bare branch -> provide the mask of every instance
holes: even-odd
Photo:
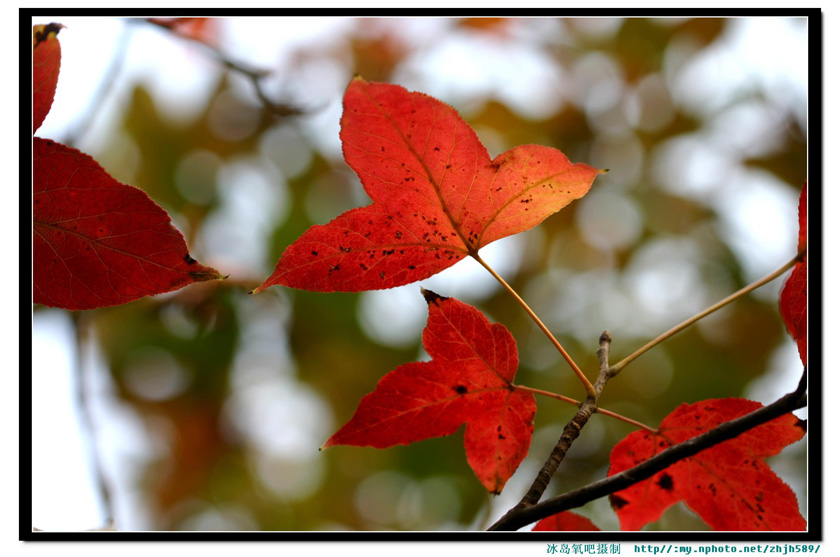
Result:
[[[794,410],[807,406],[807,368],[805,368],[797,389],[769,405],[734,420],[725,423],[705,433],[670,448],[638,465],[623,472],[537,504],[522,507],[516,506],[492,526],[488,530],[515,530],[557,513],[581,506],[589,502],[611,494],[644,480],[682,459],[687,458],[715,445],[734,438],[743,433]]]
[[[529,489],[520,502],[510,510],[502,519],[492,526],[490,530],[498,529],[498,525],[510,517],[514,517],[523,511],[534,506],[541,497],[572,444],[578,437],[582,429],[597,409],[597,400],[610,377],[608,358],[610,344],[612,339],[608,331],[604,331],[600,338],[599,348],[597,352],[600,364],[599,376],[593,386],[594,394],[587,397],[573,418],[565,427],[563,433]]]
[[[289,104],[274,101],[269,98],[264,87],[263,80],[271,75],[270,71],[252,68],[238,61],[234,61],[217,48],[199,39],[178,33],[171,24],[158,20],[141,19],[132,21],[138,21],[150,24],[169,32],[174,36],[200,45],[206,50],[222,65],[226,68],[242,75],[251,81],[256,95],[266,111],[279,117],[299,116],[311,112]]]

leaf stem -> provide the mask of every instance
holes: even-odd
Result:
[[[805,250],[798,253],[795,257],[783,265],[777,270],[730,295],[713,305],[658,336],[611,367],[611,372],[614,377],[631,362],[658,344],[680,332],[696,322],[750,292],[770,282],[788,270],[806,254]]]
[[[566,361],[583,385],[586,390],[587,398],[595,396],[595,390],[592,384],[560,343],[536,314],[511,286],[483,260],[475,250],[470,250],[470,255],[481,265],[498,281],[526,312],[544,333]]]
[[[582,403],[574,399],[552,392],[520,385],[513,384],[513,388],[519,390],[560,400],[579,407]],[[596,408],[594,413],[599,413],[614,418],[652,433],[657,433],[656,429],[637,421],[617,413],[601,408]]]

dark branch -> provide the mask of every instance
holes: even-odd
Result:
[[[608,331],[604,331],[599,340],[599,348],[597,352],[600,364],[599,376],[593,385],[595,393],[594,397],[590,396],[581,404],[578,411],[572,419],[565,427],[563,433],[529,489],[518,504],[508,511],[503,520],[509,516],[514,516],[525,509],[533,507],[541,497],[572,444],[578,437],[582,429],[597,409],[597,400],[610,377],[609,365],[608,360],[611,337]],[[498,522],[489,529],[494,530]]]
[[[521,508],[515,507],[488,529],[491,530],[516,530],[522,527],[557,513],[581,506],[589,502],[611,494],[644,480],[682,459],[692,456],[706,449],[733,438],[753,428],[807,405],[807,368],[805,368],[797,389],[769,405],[744,416],[723,424],[705,433],[670,448],[640,464],[623,472],[537,504]]]
[[[270,75],[269,71],[250,68],[245,65],[230,58],[214,46],[195,38],[178,33],[175,29],[175,24],[154,19],[130,20],[148,23],[169,32],[174,36],[200,45],[212,54],[215,59],[226,68],[242,75],[252,82],[256,96],[267,111],[279,117],[299,116],[309,112],[293,105],[273,101],[267,95],[263,86],[263,79]]]

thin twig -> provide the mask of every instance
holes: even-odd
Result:
[[[279,103],[270,99],[266,93],[263,84],[263,79],[271,75],[271,71],[250,68],[240,62],[233,60],[216,47],[196,38],[178,33],[173,26],[162,21],[146,19],[130,20],[147,23],[169,32],[174,36],[200,45],[212,54],[215,59],[227,69],[243,75],[252,83],[256,95],[266,110],[279,117],[297,116],[313,112],[313,110],[306,110],[284,103]]]
[[[694,323],[752,291],[770,282],[781,275],[793,266],[807,253],[803,250],[777,270],[730,295],[713,305],[690,318],[655,338],[616,364],[612,365],[611,372],[615,377],[624,367],[647,351],[663,341],[680,332]]]
[[[569,397],[548,391],[514,384],[511,386],[515,389],[552,398],[580,407],[581,402]],[[595,413],[603,414],[653,433],[658,430],[630,418],[602,408],[596,408]]]
[[[610,377],[608,360],[609,348],[612,339],[608,331],[604,331],[600,337],[598,353],[600,365],[599,375],[593,387],[595,393],[584,401],[571,421],[566,425],[560,438],[530,487],[518,504],[508,511],[501,520],[509,516],[515,516],[523,510],[534,506],[541,498],[553,476],[572,444],[578,437],[581,431],[597,408],[597,400]],[[497,523],[489,529],[495,529]]]
[[[491,267],[480,257],[476,251],[471,251],[470,255],[491,274],[520,305],[543,332],[552,343],[569,365],[583,385],[586,390],[587,397],[592,397],[595,393],[593,385],[555,337],[537,315],[509,284]]]
[[[671,447],[638,465],[613,476],[592,483],[578,489],[533,505],[512,509],[488,530],[512,531],[560,512],[579,507],[589,502],[627,488],[650,477],[677,462],[730,439],[781,416],[807,405],[807,368],[805,368],[796,390],[782,397],[773,403],[734,420],[726,422],[715,428],[677,445]]]
[[[113,501],[110,487],[105,475],[98,448],[97,435],[87,388],[87,370],[84,353],[86,347],[87,335],[86,316],[80,312],[71,312],[76,344],[76,360],[75,364],[76,382],[76,396],[82,427],[86,430],[89,441],[89,458],[93,471],[97,491],[102,502],[106,517],[106,527],[110,528],[114,524]]]

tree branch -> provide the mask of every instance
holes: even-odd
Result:
[[[227,69],[243,75],[252,83],[256,96],[267,111],[279,117],[299,116],[309,112],[293,105],[273,101],[269,98],[264,89],[262,80],[272,72],[247,67],[239,62],[233,60],[216,47],[196,38],[179,33],[174,29],[175,22],[166,22],[155,19],[141,19],[137,21],[150,24],[169,32],[174,36],[200,45],[210,52],[215,59]]]
[[[509,517],[515,517],[521,512],[534,506],[541,497],[572,444],[578,437],[582,429],[597,409],[597,400],[610,377],[608,358],[611,337],[608,331],[604,331],[600,338],[599,348],[597,352],[600,364],[599,376],[593,386],[594,394],[587,397],[573,418],[565,427],[563,433],[529,489],[518,504],[508,511],[504,517],[489,529],[494,530],[503,521]]]
[[[490,530],[512,531],[557,513],[581,506],[589,502],[611,494],[644,480],[682,459],[687,458],[715,445],[734,438],[743,433],[792,411],[807,406],[807,368],[805,368],[796,390],[782,397],[773,403],[741,417],[723,424],[705,433],[670,448],[638,465],[623,472],[537,504],[522,507],[518,505],[488,529]]]

